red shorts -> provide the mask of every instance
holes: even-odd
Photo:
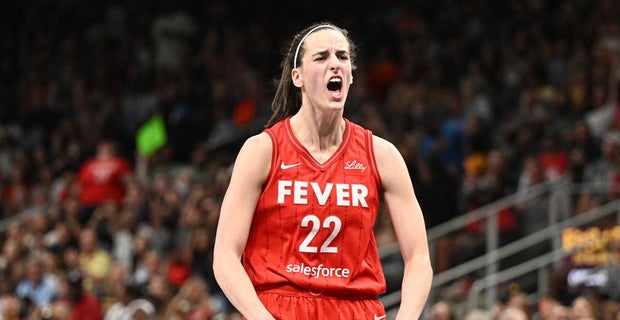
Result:
[[[262,302],[275,318],[279,320],[381,320],[385,320],[385,309],[381,302],[377,299],[345,299],[307,293],[282,293],[258,293],[259,297]]]

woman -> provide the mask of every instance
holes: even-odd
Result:
[[[217,281],[232,304],[247,319],[385,319],[385,310],[376,296],[385,291],[385,283],[373,233],[373,228],[379,206],[380,190],[388,207],[404,260],[405,268],[402,286],[402,301],[396,319],[418,319],[429,294],[432,277],[424,220],[403,158],[394,145],[342,117],[345,103],[353,77],[355,48],[346,31],[332,24],[322,23],[308,27],[295,36],[282,63],[282,74],[272,105],[274,112],[263,132],[248,139],[239,152],[222,206],[214,248],[214,270]]]

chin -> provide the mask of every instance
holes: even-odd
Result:
[[[345,100],[341,100],[343,101],[333,101],[327,104],[328,109],[333,110],[340,110],[344,109],[345,104]]]
[[[337,98],[331,97],[330,102],[329,100],[329,105],[338,106],[342,108],[346,103],[347,97],[346,95],[342,95],[342,96]]]

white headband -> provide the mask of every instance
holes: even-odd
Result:
[[[297,68],[297,59],[300,48],[302,44],[309,35],[315,31],[322,28],[330,28],[332,29],[340,32],[340,30],[334,26],[326,24],[324,25],[320,25],[313,28],[304,35],[298,44],[298,45],[295,52],[294,59],[294,68]]]

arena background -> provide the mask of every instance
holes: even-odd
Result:
[[[108,313],[140,310],[153,318],[172,319],[190,311],[197,316],[214,311],[218,320],[238,317],[213,280],[210,261],[212,240],[219,208],[234,156],[245,138],[261,129],[268,115],[283,49],[296,31],[315,21],[331,21],[348,29],[358,48],[358,67],[345,115],[393,142],[405,156],[425,216],[436,276],[424,319],[437,319],[443,305],[456,318],[496,315],[510,306],[518,306],[532,319],[552,319],[546,313],[570,313],[583,318],[583,304],[603,319],[617,317],[620,299],[618,289],[620,145],[618,102],[620,6],[617,1],[574,0],[570,1],[316,1],[312,2],[240,1],[34,1],[4,3],[0,12],[0,247],[0,312],[6,320],[42,317],[64,319],[81,312]],[[111,146],[127,169],[117,173],[125,187],[117,202],[86,200],[80,197],[89,161],[96,160],[102,146]],[[402,266],[387,214],[383,209],[376,228],[389,290],[382,299],[392,314],[397,309]],[[86,291],[75,293],[75,284],[84,279]],[[74,269],[83,269],[82,279],[69,276]],[[45,285],[32,288],[32,282],[42,278]],[[82,303],[72,303],[71,294],[80,296]],[[124,310],[119,300],[132,307]]]

